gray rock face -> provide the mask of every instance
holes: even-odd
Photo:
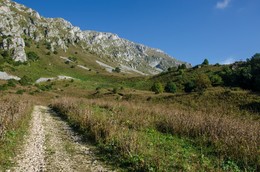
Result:
[[[27,37],[36,42],[43,41],[49,42],[52,51],[59,49],[67,50],[69,45],[79,46],[84,50],[95,54],[102,58],[115,63],[125,65],[134,69],[145,69],[149,73],[153,73],[160,70],[165,70],[169,67],[176,66],[185,63],[189,68],[189,64],[179,61],[171,57],[162,51],[157,49],[155,49],[120,38],[116,34],[91,31],[81,31],[79,27],[74,27],[71,23],[61,18],[45,18],[40,16],[38,12],[17,3],[7,0],[2,0],[0,3],[0,38],[2,37],[0,44],[1,48],[5,50],[13,50],[12,58],[16,61],[27,61],[26,55],[24,50],[25,46],[25,42],[23,38]]]
[[[0,80],[8,80],[12,79],[16,80],[20,80],[20,78],[19,77],[8,74],[5,72],[1,72],[0,70]]]

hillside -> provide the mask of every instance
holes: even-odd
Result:
[[[177,66],[184,64],[190,67],[190,64],[182,62],[171,57],[159,49],[155,49],[120,38],[118,35],[110,33],[105,33],[93,31],[83,31],[79,28],[74,26],[69,22],[61,18],[44,18],[37,12],[20,4],[7,0],[1,0],[0,15],[1,19],[0,28],[0,47],[1,53],[4,58],[10,58],[15,61],[24,62],[31,60],[27,53],[33,48],[37,48],[41,50],[37,52],[41,58],[45,58],[46,53],[51,54],[61,52],[66,57],[73,56],[77,56],[86,63],[87,68],[105,68],[109,73],[116,67],[120,67],[122,71],[129,74],[146,75],[156,74],[162,71],[166,70],[170,67]],[[73,52],[71,52],[72,49],[77,49]],[[76,52],[82,55],[75,55]]]
[[[206,59],[199,65],[192,67],[187,63],[176,60],[160,50],[152,48],[123,39],[113,33],[104,33],[93,31],[82,31],[63,19],[44,18],[35,11],[24,6],[8,0],[0,0],[0,171],[76,171],[80,172],[84,171],[153,172],[178,171],[216,171],[220,172],[233,171],[240,172],[244,171],[253,172],[260,171],[260,156],[259,152],[260,138],[260,101],[259,97],[260,79],[260,54],[256,54],[245,61],[240,61],[228,65],[212,64]]]

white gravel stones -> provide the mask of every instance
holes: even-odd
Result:
[[[18,155],[15,159],[17,166],[7,171],[22,172],[40,172],[44,171],[53,172],[59,171],[66,172],[82,172],[86,171],[97,172],[104,172],[113,171],[108,168],[103,166],[93,152],[94,147],[85,143],[83,143],[81,137],[72,131],[68,124],[59,117],[50,108],[42,106],[35,106],[34,110],[32,114],[32,119],[30,125],[30,131],[26,137],[26,141],[20,155]]]
[[[32,119],[30,125],[30,130],[29,134],[26,139],[26,143],[23,151],[17,158],[17,162],[18,166],[12,171],[19,172],[37,172],[44,171],[45,167],[45,163],[44,158],[45,157],[44,144],[45,140],[44,127],[42,123],[42,119],[43,117],[41,111],[44,107],[39,106],[35,106],[34,111],[32,115]]]

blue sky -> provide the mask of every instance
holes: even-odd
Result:
[[[115,33],[124,38],[156,48],[159,48],[175,58],[194,64],[192,65],[200,64],[205,58],[209,59],[210,63],[228,63],[237,60],[245,60],[260,51],[260,0],[72,0],[74,1],[60,0],[15,0],[16,2],[21,3],[36,10],[44,17],[61,17],[70,21],[73,25],[78,26],[83,30],[92,30]]]

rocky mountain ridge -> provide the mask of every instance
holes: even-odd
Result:
[[[61,18],[44,18],[37,12],[18,3],[8,0],[0,0],[0,49],[10,51],[14,60],[23,62],[27,61],[27,58],[25,50],[26,44],[26,39],[32,39],[35,43],[43,41],[49,47],[50,51],[55,51],[55,49],[61,49],[65,51],[67,50],[69,46],[78,46],[82,48],[82,50],[90,52],[97,55],[102,59],[108,60],[118,66],[123,65],[143,71],[143,69],[148,69],[149,73],[152,74],[160,72],[170,67],[177,66],[184,64],[190,68],[190,64],[176,60],[160,50],[152,48],[123,39],[116,34],[91,31],[83,31],[78,27],[73,26],[71,23]]]

